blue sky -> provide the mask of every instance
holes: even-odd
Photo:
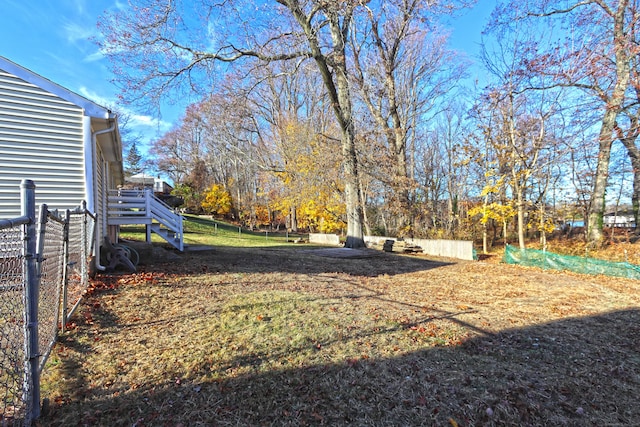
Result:
[[[0,55],[50,80],[103,106],[116,106],[118,90],[110,81],[111,77],[108,61],[100,55],[97,46],[92,40],[98,36],[97,22],[103,11],[120,7],[120,2],[101,0],[68,0],[48,1],[2,0],[2,11],[0,15]],[[139,113],[133,110],[128,110],[132,130],[144,134],[147,139],[169,129],[170,121],[158,120],[148,115]]]
[[[126,7],[126,1],[100,0],[3,0],[0,15],[0,55],[54,82],[103,106],[116,105],[118,90],[110,81],[112,77],[107,60],[101,56],[92,38],[98,36],[97,23],[104,10],[115,10]],[[465,52],[472,57],[477,54],[481,31],[496,0],[479,0],[478,5],[455,20],[451,36],[451,47]],[[125,110],[130,116],[131,129],[143,135],[143,140],[152,139],[168,130],[181,116],[184,106],[163,107],[161,120],[132,109]]]

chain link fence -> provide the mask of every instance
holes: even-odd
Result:
[[[69,213],[68,222],[68,230],[67,237],[65,241],[67,246],[66,252],[67,256],[66,262],[65,287],[62,297],[63,298],[62,307],[62,326],[63,332],[66,323],[68,322],[81,301],[83,295],[87,288],[89,283],[90,265],[92,261],[91,256],[93,252],[94,236],[96,221],[96,217],[86,210],[84,204],[81,208]]]
[[[38,261],[40,283],[38,295],[38,347],[40,351],[38,366],[40,372],[57,338],[61,301],[60,297],[64,281],[64,242],[66,221],[54,212],[49,212],[45,204],[41,208],[41,217],[38,244]]]
[[[30,378],[27,374],[25,362],[25,326],[24,299],[25,287],[23,269],[23,249],[22,232],[27,220],[18,218],[12,222],[4,224],[0,223],[0,311],[1,315],[0,320],[0,394],[3,400],[3,410],[0,416],[0,425],[15,425],[9,420],[19,420],[24,418],[30,402],[23,399],[23,388],[30,388]]]
[[[26,179],[21,186],[22,217],[0,221],[0,397],[2,401],[0,408],[0,427],[11,426],[28,426],[40,416],[40,400],[39,377],[57,338],[60,327],[64,325],[77,306],[88,283],[89,262],[96,219],[83,207],[63,215],[49,210],[46,204],[41,206],[39,218],[35,214],[35,185]]]

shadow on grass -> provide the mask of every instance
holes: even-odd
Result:
[[[635,425],[640,418],[640,408],[637,404],[640,387],[640,310],[636,309],[563,320],[490,334],[464,322],[474,311],[469,307],[452,304],[429,306],[414,295],[390,292],[403,286],[404,277],[384,277],[443,267],[448,264],[384,253],[372,258],[348,259],[319,257],[294,249],[219,248],[210,252],[184,255],[181,261],[156,267],[166,275],[175,274],[182,280],[141,283],[136,289],[145,289],[144,299],[120,299],[118,304],[101,307],[93,326],[101,336],[94,349],[92,331],[66,336],[61,344],[70,350],[58,363],[67,383],[66,398],[52,403],[52,411],[42,421],[43,425],[193,426],[328,425],[527,426],[566,425],[572,426]],[[106,360],[107,375],[87,361],[87,352],[115,355],[104,347],[121,343],[126,339],[142,342],[144,352],[126,351]],[[112,317],[126,302],[145,302],[145,310],[152,310],[143,321]],[[441,340],[430,338],[431,326],[464,330],[474,338]],[[387,320],[370,320],[379,313],[395,311]],[[132,383],[123,381],[127,374],[139,370],[144,376],[131,375]],[[167,351],[168,345],[183,346],[179,351]],[[394,314],[410,313],[406,322]],[[179,301],[168,309],[167,300]],[[360,314],[368,320],[353,321]],[[193,355],[188,365],[181,360]],[[255,335],[243,335],[248,328]],[[176,333],[175,340],[164,339]]]
[[[174,268],[180,270],[184,269],[186,274],[194,274],[211,272],[226,273],[298,273],[302,274],[341,273],[357,276],[374,277],[384,275],[392,276],[402,274],[421,271],[425,271],[449,265],[453,263],[431,260],[423,256],[402,256],[398,254],[367,250],[367,256],[357,257],[325,256],[326,247],[309,248],[308,246],[299,247],[279,247],[253,248],[219,247],[203,252],[186,253],[182,255],[182,261],[173,264]],[[161,269],[172,267],[163,265]]]
[[[260,365],[268,362],[263,355],[239,354],[229,365],[229,370],[245,368],[244,374],[223,379],[207,378],[207,361],[190,374],[167,375],[166,381],[140,386],[114,396],[102,392],[82,397],[57,408],[42,421],[44,425],[67,425],[71,419],[78,425],[177,425],[200,426],[231,425],[452,425],[454,420],[458,425],[576,425],[635,425],[640,419],[640,407],[637,403],[640,386],[640,363],[638,337],[640,333],[640,310],[627,310],[596,316],[563,320],[522,329],[506,330],[496,335],[473,338],[458,346],[432,348],[383,359],[358,358],[332,363],[260,372]],[[82,362],[67,359],[69,376]],[[332,352],[330,344],[321,347],[318,352]]]

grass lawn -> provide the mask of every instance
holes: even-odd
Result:
[[[280,246],[289,244],[294,245],[293,240],[299,237],[305,237],[308,235],[301,235],[293,233],[262,231],[250,231],[246,229],[240,229],[234,225],[211,219],[209,217],[192,215],[184,215],[184,244],[195,246],[200,245],[246,247]],[[145,231],[144,226],[122,226],[120,235],[122,239],[145,240]],[[152,232],[152,243],[167,243],[158,235]]]
[[[355,425],[387,426],[584,425],[635,425],[640,419],[640,282],[625,279],[557,273],[495,263],[455,261],[382,253],[350,259],[327,256],[326,250],[300,245],[256,243],[242,247],[216,245],[213,250],[181,254],[178,262],[144,265],[139,273],[102,276],[95,282],[69,332],[61,336],[42,377],[42,397],[50,400],[49,411],[41,420],[42,425],[166,426]]]

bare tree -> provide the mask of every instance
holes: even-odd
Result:
[[[523,20],[534,18],[540,26],[553,26],[559,23],[559,42],[542,46],[534,45],[522,53],[524,67],[522,72],[554,77],[554,84],[574,87],[585,91],[599,104],[601,116],[597,141],[599,151],[596,171],[593,181],[588,219],[588,239],[593,245],[603,242],[602,217],[605,207],[605,195],[608,182],[610,158],[616,120],[624,105],[625,95],[629,87],[631,66],[630,62],[637,54],[637,46],[635,42],[640,15],[637,2],[630,0],[614,0],[546,1],[510,1],[496,10],[493,16],[503,29],[523,24]]]
[[[353,78],[360,95],[359,99],[366,107],[366,112],[371,116],[372,138],[380,138],[390,162],[383,162],[378,178],[392,189],[393,198],[390,203],[399,219],[399,228],[402,233],[412,234],[411,211],[412,189],[417,188],[411,177],[407,148],[426,119],[427,112],[433,109],[442,96],[450,92],[464,75],[465,63],[453,52],[446,48],[447,34],[443,31],[435,30],[435,23],[424,23],[442,11],[442,3],[428,3],[418,0],[393,0],[385,2],[375,10],[368,5],[366,9],[366,19],[356,22],[357,30],[352,32],[351,42],[354,72]]]
[[[640,59],[637,55],[632,58],[631,65],[631,87],[628,93],[628,99],[620,117],[616,120],[615,131],[618,138],[622,143],[626,149],[631,163],[633,174],[633,179],[632,202],[636,234],[640,234],[640,147],[638,147],[638,138],[640,135]],[[636,34],[635,37],[636,49],[640,48],[640,35]]]
[[[490,110],[495,118],[494,126],[486,128],[489,138],[505,160],[504,167],[499,173],[508,175],[508,182],[511,188],[517,215],[517,234],[520,248],[525,249],[526,212],[528,203],[527,194],[532,185],[531,178],[542,166],[539,162],[542,153],[550,143],[547,137],[546,125],[549,119],[555,112],[558,97],[561,92],[547,84],[544,76],[522,72],[522,53],[548,41],[548,36],[543,30],[533,34],[520,27],[507,31],[494,31],[494,38],[490,48],[484,42],[482,52],[483,63],[494,79],[482,101],[482,108]]]
[[[466,114],[461,103],[452,102],[444,113],[438,116],[434,131],[437,154],[431,157],[440,167],[443,174],[442,178],[445,182],[447,210],[446,216],[441,219],[446,229],[446,235],[451,238],[458,235],[462,211],[460,202],[471,192],[468,185],[469,168],[463,147],[470,144],[469,134],[472,132],[465,118]]]
[[[158,100],[175,90],[191,89],[202,85],[202,76],[211,72],[217,62],[232,62],[242,58],[252,58],[263,62],[312,59],[316,65],[328,94],[341,133],[341,146],[345,179],[345,197],[347,209],[347,247],[364,247],[362,206],[359,189],[359,171],[355,145],[355,132],[347,62],[347,39],[354,14],[363,2],[359,0],[314,1],[300,0],[275,0],[257,5],[250,1],[204,2],[188,11],[188,4],[177,1],[147,0],[140,2],[130,10],[116,14],[105,21],[103,50],[111,58],[128,95],[132,95],[138,99]],[[228,33],[202,34],[203,29],[216,28],[216,22],[225,21],[233,30]],[[202,10],[203,14],[197,15],[195,10]],[[252,17],[254,22],[248,22],[246,17]]]

